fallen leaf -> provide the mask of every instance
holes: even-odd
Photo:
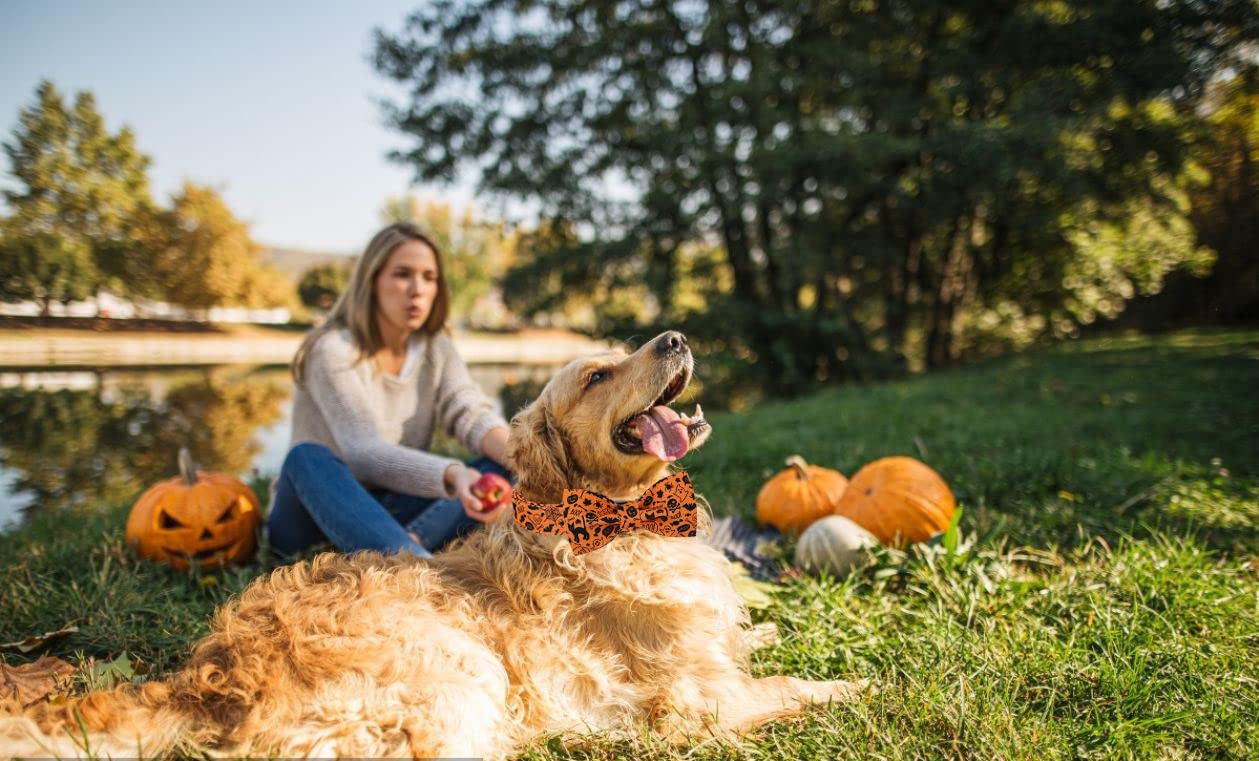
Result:
[[[128,654],[124,653],[108,663],[93,661],[91,665],[91,684],[96,689],[108,689],[123,683],[130,682],[135,675],[135,670]]]
[[[31,705],[49,695],[56,689],[58,682],[66,679],[77,670],[73,665],[57,657],[44,655],[32,663],[13,666],[0,662],[0,699],[14,699],[23,706]]]
[[[770,595],[778,589],[775,584],[759,581],[751,577],[745,567],[738,563],[730,563],[728,570],[733,586],[749,609],[765,609],[773,606],[774,598]]]
[[[0,650],[16,650],[22,653],[28,653],[40,647],[50,641],[79,631],[78,626],[68,626],[57,630],[38,635],[30,635],[19,641],[4,643],[0,643]]]

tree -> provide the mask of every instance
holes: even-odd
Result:
[[[243,307],[268,309],[279,308],[296,309],[300,302],[294,285],[289,277],[275,267],[254,262],[246,273],[233,302]]]
[[[85,297],[102,284],[125,290],[133,247],[130,242],[131,225],[137,209],[151,204],[146,172],[151,160],[137,149],[133,132],[125,126],[112,135],[106,128],[91,92],[78,92],[73,107],[68,107],[53,83],[44,80],[37,89],[35,104],[19,113],[19,126],[4,147],[17,188],[3,192],[11,214],[5,221],[3,264],[5,298],[36,298],[43,302],[45,312],[50,302]]]
[[[34,230],[13,220],[5,220],[0,227],[0,296],[9,301],[34,300],[40,304],[42,314],[48,316],[52,302],[67,302],[86,298],[92,294],[92,286],[96,281],[96,270],[89,250],[83,239],[64,237],[48,231]]]
[[[1083,5],[1041,2],[924,4],[902,0],[875,3],[628,0],[549,0],[524,4],[436,2],[413,14],[400,34],[376,33],[377,70],[405,85],[411,98],[388,109],[389,119],[414,142],[397,156],[426,181],[449,181],[472,169],[483,192],[535,203],[549,228],[575,231],[521,264],[522,279],[554,292],[583,294],[633,278],[662,300],[659,315],[673,314],[669,288],[686,245],[719,244],[731,284],[682,327],[741,361],[765,385],[785,392],[820,377],[863,377],[904,370],[910,361],[947,365],[964,349],[965,314],[1012,301],[1041,316],[1060,310],[1071,295],[1060,284],[1079,253],[1072,232],[1082,213],[1098,223],[1119,219],[1133,202],[1157,201],[1160,187],[1183,167],[1187,145],[1183,123],[1194,120],[1207,82],[1226,66],[1244,67],[1243,43],[1256,39],[1259,23],[1253,0],[1113,0]]]
[[[641,268],[636,268],[633,262],[612,261],[595,277],[586,278],[588,287],[580,290],[563,288],[563,259],[556,252],[568,252],[578,241],[578,233],[571,225],[544,223],[534,229],[517,233],[513,254],[520,265],[509,269],[503,279],[504,299],[508,307],[518,314],[531,315],[536,322],[560,325],[593,333],[614,333],[620,328],[629,329],[666,318],[661,301],[643,279]],[[598,260],[592,257],[584,261],[590,266],[600,267]],[[559,261],[552,266],[553,257]]]
[[[1176,284],[1180,301],[1176,313],[1214,321],[1253,321],[1259,318],[1259,257],[1255,253],[1259,232],[1259,76],[1241,76],[1220,84],[1213,93],[1214,109],[1208,119],[1207,131],[1196,155],[1206,175],[1203,182],[1190,188],[1191,214],[1201,242],[1219,252],[1219,261],[1209,277],[1195,282],[1183,279]]]
[[[1180,241],[1189,238],[1199,252],[1207,253],[1168,275],[1156,288],[1143,289],[1140,296],[1127,305],[1123,313],[1104,323],[1108,327],[1128,327],[1149,330],[1163,330],[1188,324],[1252,322],[1259,318],[1259,259],[1254,253],[1259,230],[1259,125],[1259,72],[1251,71],[1213,81],[1203,108],[1207,118],[1193,126],[1190,163],[1174,189],[1180,203],[1174,208],[1161,207],[1151,229],[1175,230]],[[1187,226],[1187,236],[1180,233]]]
[[[327,312],[347,286],[352,272],[352,263],[340,264],[330,263],[315,266],[307,270],[302,276],[298,286],[298,293],[302,303],[309,308]]]
[[[153,272],[166,299],[170,302],[193,308],[204,308],[220,305],[236,305],[244,303],[248,282],[257,266],[256,256],[261,249],[250,237],[247,225],[236,218],[215,189],[187,182],[172,199],[171,208],[159,215],[155,234]]]
[[[1104,218],[1086,203],[1066,217],[1062,224],[1071,253],[1053,274],[1062,293],[1049,304],[1038,306],[1031,288],[1051,289],[1044,277],[1029,278],[1017,287],[1010,286],[1005,297],[994,296],[960,316],[956,348],[971,355],[989,354],[1011,348],[1020,349],[1045,336],[1060,338],[1077,335],[1083,327],[1098,322],[1109,324],[1134,304],[1161,292],[1173,275],[1203,276],[1215,262],[1215,252],[1201,245],[1191,220],[1187,195],[1177,184],[1166,181],[1159,186],[1160,197],[1133,199],[1115,219]]]

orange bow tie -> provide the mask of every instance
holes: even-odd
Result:
[[[658,481],[637,499],[625,502],[616,502],[596,492],[578,489],[565,490],[561,504],[541,504],[513,496],[514,515],[517,524],[531,531],[567,537],[576,556],[603,547],[620,534],[637,529],[646,529],[665,537],[694,537],[697,530],[697,511],[692,484],[686,472],[679,472]]]

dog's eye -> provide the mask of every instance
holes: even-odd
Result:
[[[587,376],[586,385],[588,387],[605,379],[611,374],[605,370],[597,370],[592,372]]]

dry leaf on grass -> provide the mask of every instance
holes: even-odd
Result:
[[[74,666],[60,658],[44,655],[32,663],[13,666],[0,662],[0,700],[15,700],[23,706],[32,704],[51,694],[56,688],[59,681],[64,681],[77,670]]]
[[[61,629],[39,635],[30,635],[19,641],[0,643],[0,649],[16,650],[22,653],[28,653],[54,639],[80,631],[78,626],[68,626]]]

